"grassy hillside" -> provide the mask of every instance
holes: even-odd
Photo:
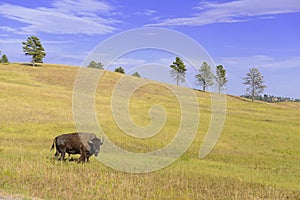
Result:
[[[300,104],[287,102],[272,104],[261,102],[252,103],[247,100],[231,96],[227,96],[227,113],[225,125],[220,139],[213,151],[204,159],[198,159],[199,150],[207,131],[211,115],[210,108],[210,98],[208,93],[197,92],[198,99],[201,112],[200,124],[197,135],[193,143],[186,153],[173,164],[168,167],[158,171],[145,174],[132,174],[116,171],[105,166],[92,157],[90,164],[78,164],[74,162],[67,162],[63,163],[52,159],[54,152],[50,152],[50,147],[55,136],[62,133],[76,131],[72,114],[72,95],[73,85],[78,68],[65,66],[44,64],[35,68],[22,64],[0,65],[0,194],[17,194],[26,197],[34,197],[48,199],[300,199]],[[147,152],[163,147],[172,140],[180,122],[180,112],[175,96],[161,84],[152,84],[144,86],[135,92],[130,101],[131,118],[138,124],[145,127],[149,122],[148,110],[154,103],[160,103],[165,107],[168,117],[165,127],[155,136],[149,139],[138,139],[127,136],[122,133],[114,122],[110,107],[112,91],[116,82],[120,79],[122,75],[110,72],[104,72],[103,77],[99,83],[96,94],[96,105],[99,122],[107,135],[116,145],[134,152]],[[131,81],[144,81],[133,77]]]

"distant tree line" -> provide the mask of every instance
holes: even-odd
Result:
[[[269,102],[276,102],[289,101],[300,102],[300,99],[295,99],[283,97],[278,97],[270,95],[260,95],[266,87],[264,84],[264,78],[261,74],[258,69],[254,67],[249,69],[249,71],[246,76],[241,78],[244,80],[243,84],[247,85],[246,94],[240,96],[242,97],[251,99],[252,101],[257,100]],[[202,86],[202,91],[206,91],[210,87],[216,84],[219,94],[223,90],[228,80],[226,76],[226,71],[223,65],[217,65],[215,71],[215,75],[212,71],[211,66],[207,62],[203,62],[201,66],[198,70],[198,74],[195,75],[197,85]],[[176,86],[185,81],[186,73],[186,66],[181,58],[176,57],[174,62],[170,65],[171,71],[170,73],[172,78],[176,81]],[[93,60],[85,67],[89,68],[104,69],[102,63]],[[114,69],[114,72],[125,74],[125,69],[122,67],[118,67]],[[137,72],[133,72],[132,76],[141,78],[141,75]]]
[[[104,66],[101,62],[97,62],[93,60],[85,67],[90,68],[94,68],[103,70],[104,69],[103,65]],[[125,69],[122,67],[118,67],[114,69],[114,72],[125,74]],[[137,72],[135,72],[131,75],[135,77],[141,78],[141,75]]]
[[[211,86],[216,85],[219,93],[223,90],[228,80],[226,76],[226,71],[222,64],[217,66],[216,67],[215,75],[212,71],[211,66],[207,62],[203,62],[201,66],[198,70],[198,74],[195,75],[197,85],[202,86],[202,90],[205,91]],[[244,80],[243,84],[247,85],[246,92],[246,97],[251,99],[252,101],[257,100],[263,92],[266,87],[264,84],[264,78],[261,74],[258,69],[254,67],[255,68],[250,68],[248,73],[242,79]],[[175,79],[177,86],[181,81],[181,83],[185,81],[185,77],[187,69],[183,61],[177,56],[175,60],[170,66],[171,70],[171,77]],[[276,99],[281,99],[280,97]]]
[[[276,102],[283,102],[287,101],[292,102],[300,102],[300,99],[296,99],[288,97],[275,96],[273,95],[263,94],[265,95],[259,95],[254,97],[255,101],[256,100],[267,102],[271,102],[269,103]],[[241,97],[245,98],[252,99],[251,95],[247,95],[247,94],[245,95],[241,95]]]

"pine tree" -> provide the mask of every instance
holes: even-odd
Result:
[[[0,62],[3,63],[8,63],[9,62],[7,56],[4,54],[3,54],[1,59]]]
[[[124,68],[120,67],[119,67],[115,69],[115,73],[116,72],[120,73],[125,74],[125,72]]]
[[[263,78],[264,78],[260,73],[257,68],[250,68],[249,72],[246,75],[246,77],[242,78],[245,82],[242,84],[248,85],[250,85],[249,86],[246,91],[251,97],[253,103],[255,96],[257,96],[263,92],[266,87],[267,86],[263,85],[264,81]]]
[[[35,66],[35,63],[43,63],[43,59],[46,55],[45,50],[42,45],[38,37],[33,36],[29,36],[31,37],[28,37],[26,42],[22,42],[23,46],[23,51],[25,54],[26,55],[32,56],[32,61],[31,61],[33,66]]]
[[[136,72],[131,75],[139,78],[141,77],[139,73],[137,72]]]
[[[180,81],[182,84],[185,80],[185,74],[187,70],[185,65],[183,61],[178,57],[176,57],[175,63],[174,61],[172,65],[169,66],[172,68],[171,75],[176,81],[177,86],[178,85]]]
[[[221,91],[221,90],[225,85],[228,81],[226,77],[226,71],[222,65],[218,65],[216,68],[216,75],[215,77],[218,87],[219,94]]]

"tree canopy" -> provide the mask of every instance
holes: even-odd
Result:
[[[125,74],[125,72],[124,68],[120,67],[119,67],[115,69],[115,73],[116,72],[120,73]]]
[[[7,57],[4,53],[1,57],[0,62],[1,63],[8,63],[9,62]],[[1,56],[1,51],[0,50],[0,54]]]
[[[139,78],[141,77],[139,73],[137,72],[136,72],[131,75]]]
[[[0,63],[8,63],[9,62],[7,56],[4,54],[3,54],[0,60]]]
[[[101,62],[97,62],[93,60],[92,60],[87,67],[90,68],[104,69],[103,68],[103,64]]]

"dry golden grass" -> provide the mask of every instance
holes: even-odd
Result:
[[[204,159],[198,159],[198,152],[211,120],[209,93],[197,92],[201,115],[198,133],[193,143],[185,154],[173,164],[161,170],[145,174],[132,174],[120,172],[109,168],[92,158],[90,163],[80,164],[73,162],[60,162],[53,159],[54,152],[50,152],[50,147],[55,136],[62,133],[76,131],[72,115],[72,88],[78,68],[44,64],[35,68],[20,64],[0,65],[0,194],[13,194],[21,195],[27,198],[34,197],[45,199],[300,199],[300,108],[299,103],[291,103],[269,104],[258,102],[252,103],[235,97],[227,96],[227,116],[221,139],[211,153]],[[97,115],[100,123],[111,140],[120,147],[137,152],[145,152],[160,148],[172,140],[174,131],[178,128],[179,112],[176,98],[160,84],[154,84],[143,87],[134,93],[130,102],[130,111],[135,122],[141,125],[149,123],[148,111],[151,106],[158,102],[165,106],[169,117],[165,128],[156,136],[146,140],[133,138],[125,135],[119,130],[113,120],[110,107],[111,96],[113,87],[122,75],[104,71],[103,79],[99,82],[96,98]],[[136,81],[143,81],[138,79],[132,78]]]

